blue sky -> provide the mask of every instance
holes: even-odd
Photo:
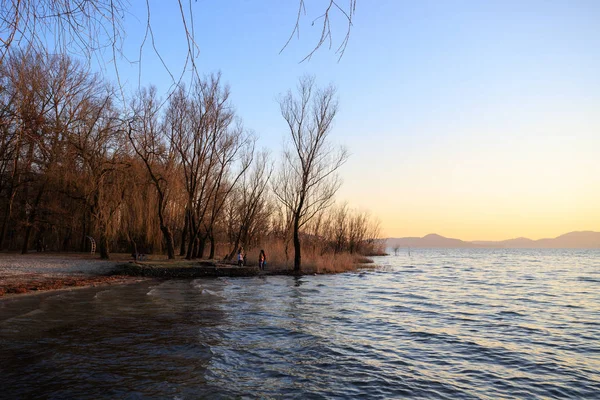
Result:
[[[325,0],[308,0],[299,39],[295,39],[279,54],[295,24],[297,1],[201,0],[192,3],[196,36],[201,52],[197,62],[203,73],[221,71],[232,90],[232,100],[246,127],[260,135],[260,146],[270,148],[277,157],[286,133],[276,99],[304,74],[314,74],[322,85],[332,82],[338,87],[340,107],[331,140],[350,149],[351,158],[341,171],[345,183],[338,197],[379,217],[387,236],[420,236],[432,232],[464,239],[505,239],[517,236],[548,237],[574,230],[600,230],[600,112],[600,1],[460,1],[456,0],[420,1],[358,0],[350,42],[342,59],[324,46],[310,61],[298,63],[315,45],[321,26],[309,24],[322,8]],[[178,6],[172,1],[151,1],[152,23],[159,50],[172,70],[180,70],[186,49]],[[144,3],[135,1],[126,20],[125,53],[136,57],[146,16]],[[155,84],[163,94],[170,86],[170,78],[148,45],[144,56],[141,85]],[[138,81],[137,66],[130,67],[120,61],[121,78],[135,88]],[[344,20],[334,18],[334,50],[345,34]]]

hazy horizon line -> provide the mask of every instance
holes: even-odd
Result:
[[[562,236],[574,233],[600,233],[600,231],[588,230],[576,230],[563,233],[556,236],[545,236],[537,238],[533,238],[522,235],[520,236],[516,236],[505,239],[464,239],[456,237],[451,236],[447,236],[434,232],[429,233],[422,236],[415,235],[407,236],[387,236],[382,239],[394,239],[417,238],[423,238],[432,235],[436,235],[448,239],[454,239],[462,241],[471,243],[478,242],[502,242],[511,240],[524,239],[535,241],[549,239],[555,239]]]

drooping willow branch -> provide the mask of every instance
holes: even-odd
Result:
[[[150,0],[146,0],[145,31],[140,45],[137,59],[130,60],[123,50],[125,34],[124,19],[130,12],[127,0],[0,0],[0,64],[4,60],[11,48],[44,50],[50,53],[61,53],[79,56],[90,63],[94,58],[102,65],[111,64],[114,68],[119,86],[122,88],[118,65],[119,58],[138,65],[138,72],[141,77],[143,49],[150,43],[153,52],[157,56],[173,82],[169,92],[180,84],[187,71],[191,71],[195,80],[199,80],[197,60],[200,54],[200,49],[195,36],[193,0],[178,0],[175,6],[179,9],[181,24],[180,28],[185,38],[187,52],[180,71],[176,72],[171,70],[157,45],[153,26],[160,22],[151,19],[151,8]],[[342,58],[349,41],[357,0],[322,0],[321,12],[312,22],[312,26],[321,24],[321,34],[315,46],[301,61],[309,60],[326,42],[331,50],[334,42],[332,19],[339,15],[347,22],[346,33],[335,52]],[[287,48],[294,36],[299,36],[301,22],[306,13],[305,0],[298,0],[298,10],[293,30],[281,51]],[[108,54],[111,59],[107,62],[103,59]],[[137,79],[139,87],[141,79]]]
[[[300,62],[310,60],[315,53],[326,43],[329,43],[329,50],[333,45],[332,26],[331,17],[334,12],[341,14],[347,22],[346,34],[335,52],[339,55],[338,61],[342,58],[348,44],[353,24],[353,18],[355,14],[357,0],[344,0],[348,2],[347,8],[340,6],[340,1],[328,0],[323,13],[312,21],[311,26],[314,26],[316,22],[321,21],[321,33],[318,42],[314,47]],[[280,51],[280,54],[287,48],[294,36],[300,37],[300,23],[303,15],[306,15],[306,8],[304,0],[299,0],[299,6],[294,27],[288,39]]]

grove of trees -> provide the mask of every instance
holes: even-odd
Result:
[[[373,251],[378,235],[378,223],[366,213],[353,210],[346,205],[331,207],[340,184],[336,171],[347,157],[346,151],[332,148],[327,138],[337,109],[335,89],[330,87],[319,89],[311,77],[300,78],[297,93],[289,91],[280,101],[282,115],[289,128],[290,147],[286,149],[281,163],[276,163],[268,152],[256,150],[256,136],[245,128],[230,99],[230,90],[218,73],[197,79],[187,86],[181,85],[163,102],[153,87],[141,88],[124,105],[112,86],[75,59],[62,53],[29,50],[8,50],[0,64],[0,250],[41,251],[84,251],[89,249],[89,237],[94,237],[102,258],[108,258],[111,252],[140,252],[165,253],[170,259],[180,255],[188,259],[232,257],[238,247],[253,248],[281,242],[288,258],[288,246],[294,246],[294,267],[300,271],[301,249],[310,245],[319,253],[368,253]]]

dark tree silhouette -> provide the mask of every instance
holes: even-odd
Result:
[[[299,80],[296,96],[290,90],[280,101],[281,113],[288,125],[292,144],[284,153],[284,164],[274,184],[274,193],[288,211],[291,220],[294,248],[294,269],[296,273],[301,273],[301,254],[300,229],[318,213],[332,205],[334,196],[342,183],[335,172],[347,160],[348,154],[344,147],[337,150],[329,143],[329,136],[338,107],[335,88],[331,86],[321,89],[316,88],[314,77],[305,76]]]

